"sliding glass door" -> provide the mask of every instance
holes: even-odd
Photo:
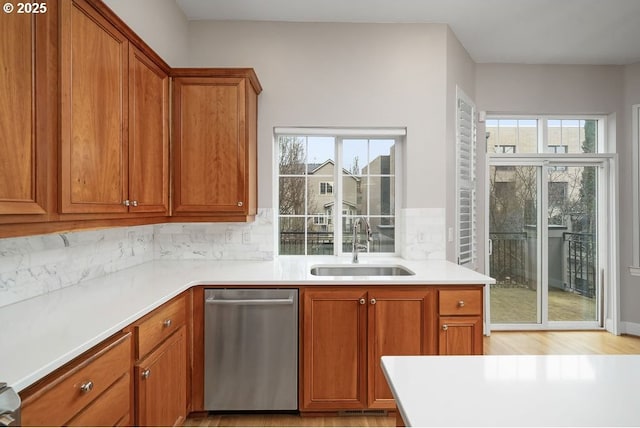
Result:
[[[537,159],[514,161],[501,160],[491,162],[489,169],[489,232],[490,244],[489,267],[490,275],[498,281],[491,289],[490,298],[491,329],[564,329],[597,328],[601,324],[599,238],[600,201],[602,197],[601,171],[605,164],[581,163],[550,159]]]

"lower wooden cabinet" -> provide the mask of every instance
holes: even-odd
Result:
[[[434,327],[434,309],[432,292],[423,287],[415,290],[402,289],[398,287],[376,288],[345,288],[338,289],[312,288],[303,290],[302,359],[302,394],[301,411],[325,411],[372,408],[395,409],[395,404],[380,367],[380,356],[385,355],[418,355],[436,353],[432,331]]]
[[[187,405],[187,353],[186,328],[183,326],[146,357],[135,365],[136,403],[137,410],[136,425],[141,426],[180,426],[186,417]]]
[[[22,425],[27,426],[57,426],[68,425],[99,426],[132,425],[132,393],[130,373],[131,369],[131,334],[124,334],[107,341],[84,354],[67,365],[21,393],[23,401],[22,410]]]
[[[440,355],[483,355],[483,313],[482,309],[483,301],[483,287],[459,287],[453,288],[452,287],[438,289],[438,312],[439,316],[438,325],[438,349]]]

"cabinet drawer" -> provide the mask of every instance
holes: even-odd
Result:
[[[448,290],[441,289],[439,292],[439,315],[480,315],[482,312],[482,289]]]
[[[183,295],[161,306],[134,324],[134,328],[137,335],[137,340],[136,359],[140,359],[146,355],[164,340],[186,323],[186,296]]]
[[[70,421],[67,426],[118,426],[122,420],[125,425],[131,423],[127,418],[130,413],[131,403],[131,379],[128,372],[103,394],[93,402],[84,410]]]
[[[61,426],[76,416],[78,412],[100,396],[121,377],[130,371],[131,361],[131,335],[127,334],[108,345],[99,349],[93,354],[83,357],[78,365],[60,373],[56,373],[51,381],[38,388],[36,392],[25,399],[22,410],[22,423],[26,426]]]

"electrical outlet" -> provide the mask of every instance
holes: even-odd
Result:
[[[251,236],[250,232],[247,231],[242,233],[242,242],[245,244],[247,244],[251,242]]]
[[[454,240],[454,230],[451,226],[449,229],[448,227],[448,242],[453,242]]]
[[[231,230],[227,230],[225,233],[225,242],[228,243],[232,241],[233,237],[233,232]]]
[[[420,243],[424,243],[425,241],[425,233],[423,232],[419,232],[418,235],[418,242]]]

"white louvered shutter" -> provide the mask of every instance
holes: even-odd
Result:
[[[476,109],[474,103],[458,89],[456,128],[457,196],[456,214],[457,218],[457,255],[458,263],[472,268],[476,267],[477,254],[476,235],[476,173],[475,169],[476,159]]]

